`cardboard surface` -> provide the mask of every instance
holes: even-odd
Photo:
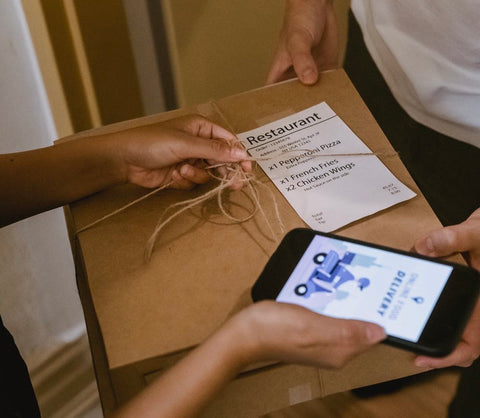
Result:
[[[320,385],[314,368],[282,365],[265,369],[260,372],[253,372],[241,374],[238,378],[222,389],[215,399],[200,416],[207,418],[223,418],[227,417],[244,418],[249,418],[273,411],[322,396]],[[153,374],[147,378],[149,382],[159,375]],[[243,396],[238,396],[239,392]]]
[[[274,238],[261,214],[243,224],[229,225],[219,212],[215,202],[211,202],[182,215],[167,225],[156,245],[151,261],[146,264],[143,256],[146,243],[164,209],[173,203],[204,192],[209,184],[191,191],[163,191],[78,235],[77,249],[84,256],[83,274],[88,282],[110,369],[125,367],[156,358],[160,366],[170,355],[197,345],[222,324],[228,316],[245,304],[251,287],[282,236],[273,216],[269,217],[276,231]],[[82,136],[120,130],[169,118],[192,111],[203,114],[225,127],[242,132],[323,101],[327,103],[374,152],[391,152],[392,148],[343,71],[324,72],[315,86],[305,87],[295,80],[230,97],[192,109],[186,109],[120,123],[78,135]],[[394,175],[419,195],[413,199],[356,222],[337,231],[343,235],[406,250],[410,249],[415,238],[423,232],[441,226],[398,157],[379,157]],[[413,366],[411,353],[384,346],[379,346],[355,360],[341,371],[320,371],[320,394],[326,394],[418,372]],[[78,229],[146,193],[145,189],[127,185],[103,192],[71,205],[73,228]],[[287,231],[305,225],[282,196],[258,168],[257,175],[273,192]],[[229,199],[237,204],[231,208],[240,214],[245,213],[244,207],[251,207],[251,201],[241,192],[232,192]],[[266,214],[273,214],[273,203],[269,193],[261,192],[261,202]]]

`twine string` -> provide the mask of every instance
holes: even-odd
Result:
[[[236,224],[245,222],[251,219],[259,212],[264,219],[269,229],[273,240],[276,233],[261,203],[258,188],[262,188],[267,191],[273,203],[275,218],[282,234],[285,229],[275,195],[271,188],[257,179],[254,174],[244,172],[239,163],[218,163],[220,164],[207,165],[206,169],[212,178],[216,179],[220,184],[200,196],[175,203],[166,208],[160,217],[146,245],[145,252],[146,259],[150,259],[157,239],[162,229],[174,219],[188,210],[207,201],[216,196],[218,208],[224,217]],[[236,183],[239,179],[250,193],[244,191],[253,203],[253,209],[244,217],[237,217],[224,206],[224,192]],[[378,156],[391,157],[396,156],[397,152],[381,152],[375,153],[371,152],[359,153],[339,153],[325,154],[315,150],[305,149],[297,149],[280,153],[274,156],[254,158],[250,157],[244,160],[253,162],[270,161],[282,157],[295,156],[299,153],[308,153],[305,158],[312,159],[328,157],[367,156]],[[130,207],[173,185],[172,180],[137,199],[92,222],[77,230],[76,235],[89,229],[109,218],[124,211]],[[222,119],[224,124],[231,132],[235,132],[235,130],[224,115],[222,111],[216,103],[212,100],[211,105]],[[215,169],[225,166],[227,174],[223,176],[215,175]],[[168,214],[178,207],[174,213]],[[233,146],[232,141],[227,141]]]
[[[86,225],[77,230],[74,234],[78,234],[88,229],[89,229],[103,221],[113,216],[142,201],[159,192],[160,191],[165,189],[172,185],[172,182],[170,182],[161,186],[133,201],[132,201],[125,205]]]
[[[215,196],[222,201],[222,197],[224,190],[230,188],[236,180],[233,176],[229,178],[223,177],[218,185],[200,196],[190,199],[175,203],[166,208],[156,225],[152,234],[148,240],[145,251],[145,255],[147,259],[150,259],[157,239],[159,234],[163,228],[179,215],[192,208],[207,201]],[[254,214],[250,214],[245,218],[237,218],[228,212],[221,203],[219,206],[222,214],[236,223],[242,223],[254,216]],[[175,212],[167,217],[167,213],[178,207],[182,207]],[[242,170],[239,166],[238,170]]]
[[[235,224],[243,223],[251,219],[259,212],[264,219],[273,240],[276,235],[275,230],[260,201],[259,186],[267,191],[273,204],[276,223],[281,233],[285,232],[285,227],[282,221],[279,208],[274,194],[270,187],[260,181],[254,174],[244,172],[239,163],[218,163],[205,167],[211,177],[219,181],[218,185],[200,196],[175,203],[166,208],[160,217],[146,245],[145,252],[146,260],[150,259],[157,239],[162,229],[174,219],[186,211],[211,199],[216,196],[218,207],[223,216]],[[244,217],[233,215],[225,206],[224,192],[240,180],[249,191],[249,197],[253,203],[253,209]],[[380,156],[391,157],[396,156],[397,152],[383,153],[353,153],[331,154],[320,154],[312,150],[299,149],[292,151],[284,152],[274,157],[260,158],[248,158],[247,161],[268,161],[282,157],[293,156],[301,152],[309,152],[308,158],[351,156]],[[173,180],[165,184],[92,222],[75,231],[78,234],[93,227],[111,217],[171,186],[172,186]],[[214,170],[220,167],[226,167],[227,174],[223,176],[217,175]],[[174,208],[180,208],[173,213],[168,215]]]

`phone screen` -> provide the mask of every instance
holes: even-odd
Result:
[[[321,314],[339,318],[354,319],[377,323],[383,327],[388,335],[417,343],[426,324],[452,272],[453,267],[359,244],[323,236],[316,234],[277,297],[277,301],[301,305]]]

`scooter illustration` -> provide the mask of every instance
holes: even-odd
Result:
[[[313,261],[318,265],[305,283],[300,284],[295,287],[295,291],[296,295],[307,298],[315,292],[326,292],[333,293],[343,284],[350,281],[356,281],[361,291],[370,285],[370,280],[367,278],[361,278],[357,280],[351,272],[345,267],[353,263],[355,259],[358,255],[351,252],[346,252],[341,260],[336,251],[330,251],[327,253],[318,253],[313,257]]]

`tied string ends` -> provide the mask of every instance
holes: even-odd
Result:
[[[239,163],[221,163],[213,165],[209,165],[205,167],[211,177],[218,181],[218,185],[200,196],[175,203],[165,209],[146,244],[145,253],[146,261],[150,260],[154,247],[159,235],[163,228],[179,215],[215,197],[220,211],[224,217],[230,220],[233,225],[245,222],[251,219],[260,212],[270,232],[272,240],[276,238],[276,233],[269,218],[262,207],[259,190],[261,188],[267,192],[273,204],[275,221],[281,234],[285,233],[285,227],[282,221],[277,201],[273,190],[268,186],[256,178],[255,174],[244,172]],[[243,185],[242,191],[247,194],[254,206],[245,217],[234,216],[226,207],[224,201],[224,192],[240,180]],[[308,152],[308,158],[342,157],[349,156],[362,157],[373,156],[394,157],[399,154],[395,152],[376,152],[336,154],[321,154],[312,150],[302,149],[284,152],[274,157],[259,158],[255,159],[250,157],[246,161],[266,161],[276,159],[280,156],[294,156],[301,152]],[[163,190],[171,186],[174,182],[170,182],[157,188],[129,203],[77,230],[76,235],[88,229]],[[215,168],[225,167],[226,175],[220,176],[215,173]],[[170,212],[178,207],[174,213]]]
[[[216,197],[218,207],[223,216],[231,221],[231,224],[239,224],[247,221],[251,219],[260,211],[269,229],[274,240],[276,233],[260,202],[258,187],[264,187],[269,190],[273,199],[276,217],[281,233],[284,233],[284,227],[274,195],[270,188],[258,180],[254,174],[244,172],[238,163],[224,163],[222,164],[211,165],[206,167],[210,176],[218,181],[218,185],[200,196],[190,199],[175,203],[166,208],[156,225],[153,232],[147,242],[145,250],[145,259],[149,261],[160,233],[171,221],[183,213],[211,199]],[[225,207],[224,198],[224,192],[240,180],[243,184],[243,191],[248,194],[249,199],[253,202],[253,207],[246,216],[240,217],[236,216]],[[213,170],[220,167],[225,167],[227,172],[224,176],[218,176]],[[168,215],[174,209],[178,209],[169,215]]]

